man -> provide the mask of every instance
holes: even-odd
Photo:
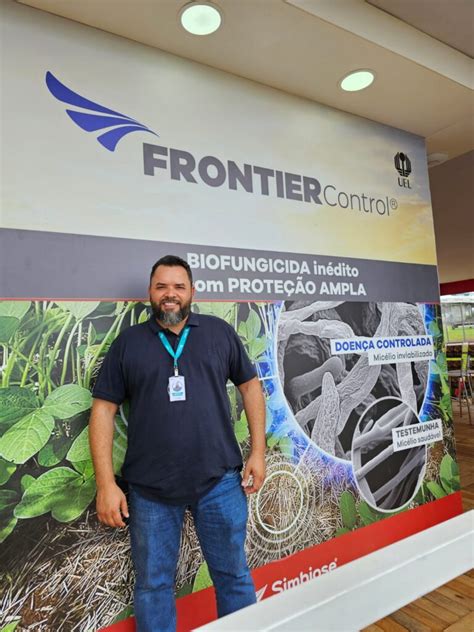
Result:
[[[90,423],[90,441],[97,482],[97,514],[101,522],[112,527],[123,527],[129,514],[126,496],[115,482],[112,461],[114,418],[118,407],[125,399],[129,399],[128,446],[122,473],[129,485],[131,546],[136,575],[134,606],[138,632],[175,632],[174,580],[184,513],[188,506],[192,511],[197,532],[216,591],[218,616],[222,616],[255,602],[255,590],[246,561],[244,547],[247,517],[246,495],[258,491],[265,477],[265,405],[259,381],[236,333],[226,321],[190,312],[194,289],[190,267],[183,259],[169,255],[162,258],[153,266],[150,279],[149,296],[153,314],[148,322],[131,327],[120,334],[106,356],[93,392],[94,400]],[[228,378],[239,388],[248,420],[251,440],[251,452],[241,479],[242,458],[233,430],[226,388]]]

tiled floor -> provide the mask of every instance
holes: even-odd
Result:
[[[461,632],[474,632],[474,571],[470,571],[385,618],[366,628],[362,632],[423,632],[438,631]],[[466,410],[460,418],[458,409],[455,413],[455,430],[457,458],[460,468],[461,486],[464,512],[474,508],[474,425],[469,425]],[[474,405],[470,408],[474,413]]]

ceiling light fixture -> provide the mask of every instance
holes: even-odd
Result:
[[[428,155],[427,158],[428,163],[428,167],[432,167],[437,166],[447,161],[449,157],[450,156],[446,153],[442,152],[436,152]]]
[[[208,35],[216,31],[220,26],[222,22],[222,16],[218,7],[208,2],[195,1],[183,6],[180,12],[180,18],[181,24],[185,30],[194,35]]]
[[[347,75],[341,80],[339,84],[341,88],[345,91],[353,92],[362,90],[370,86],[373,82],[375,78],[375,74],[373,71],[365,69],[353,71]]]

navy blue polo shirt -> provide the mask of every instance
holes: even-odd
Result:
[[[216,317],[191,313],[186,324],[190,326],[189,335],[178,364],[180,374],[186,378],[186,401],[169,402],[168,380],[173,374],[173,360],[159,338],[158,332],[163,330],[173,348],[177,347],[179,336],[167,329],[162,329],[153,316],[148,322],[130,327],[121,333],[111,346],[105,358],[93,391],[93,397],[119,404],[129,399],[128,445],[122,472],[123,478],[146,493],[173,504],[191,504],[210,489],[229,468],[242,468],[242,455],[234,434],[226,385],[228,378],[237,386],[255,377],[256,373],[234,329],[224,321]]]

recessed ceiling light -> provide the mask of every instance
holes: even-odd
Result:
[[[432,153],[427,156],[428,164],[429,167],[432,167],[437,166],[443,163],[448,160],[449,156],[447,153],[444,153],[441,152],[437,153]]]
[[[352,92],[353,91],[358,91],[362,90],[366,88],[372,84],[375,78],[375,73],[370,70],[358,70],[352,72],[343,78],[340,82],[340,86],[343,90]]]
[[[180,18],[183,28],[192,34],[197,35],[208,35],[216,31],[220,26],[222,21],[222,17],[219,9],[214,5],[208,2],[202,2],[198,1],[189,3],[182,8],[180,12]]]

